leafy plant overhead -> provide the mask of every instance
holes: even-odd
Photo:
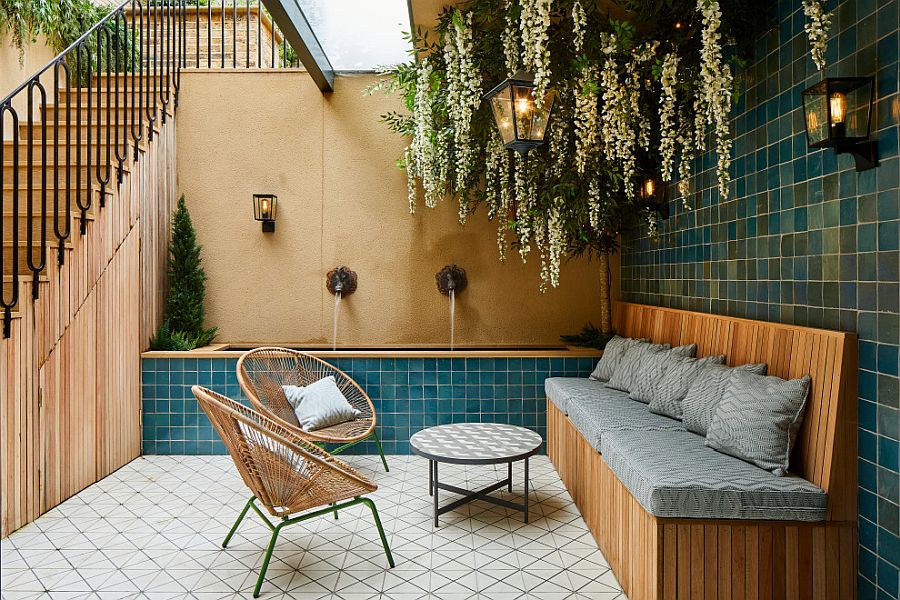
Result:
[[[183,195],[179,198],[176,211],[173,218],[172,237],[169,246],[169,264],[168,268],[169,290],[166,304],[164,321],[151,341],[151,348],[155,350],[190,350],[197,347],[205,346],[212,342],[217,332],[217,328],[204,328],[205,313],[203,308],[206,275],[201,265],[201,247],[196,242],[196,233]]]
[[[42,36],[55,53],[61,53],[92,27],[110,13],[112,6],[104,4],[95,4],[90,0],[0,0],[0,36],[8,34],[12,46],[19,50],[20,65],[23,61],[26,46]],[[132,55],[140,56],[140,47],[135,30],[127,26],[122,18],[117,24],[113,18],[106,24],[111,44],[119,44],[118,53],[110,49],[110,71],[130,71],[132,67]],[[70,53],[67,59],[72,70],[80,69],[79,82],[84,85],[89,70],[93,73],[107,69],[104,37],[104,50],[98,58],[96,34],[87,40],[79,63],[75,52]]]
[[[410,144],[398,163],[409,175],[409,207],[414,213],[421,197],[429,208],[446,198],[458,201],[461,223],[482,203],[498,226],[497,237],[501,260],[510,246],[525,260],[534,249],[542,263],[542,287],[558,285],[560,261],[567,255],[605,255],[616,250],[619,232],[644,220],[654,228],[657,219],[635,190],[642,175],[679,182],[684,205],[689,208],[687,183],[694,159],[709,147],[717,152],[719,194],[728,195],[731,141],[729,114],[736,90],[732,71],[742,65],[763,27],[769,2],[748,3],[741,0],[621,0],[616,20],[610,18],[606,3],[587,0],[473,0],[443,10],[433,33],[419,29],[411,38],[415,49],[411,60],[383,72],[388,76],[369,89],[401,94],[404,108],[382,116],[393,132],[410,137]],[[552,88],[556,93],[546,143],[530,152],[527,161],[503,148],[490,106],[480,100],[483,93],[521,68],[534,75],[537,89]]]

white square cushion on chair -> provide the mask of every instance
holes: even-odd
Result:
[[[305,431],[313,431],[353,420],[362,413],[351,405],[338,387],[333,376],[328,376],[307,386],[298,386],[288,385],[282,386],[286,397],[294,409],[295,414],[301,427]]]

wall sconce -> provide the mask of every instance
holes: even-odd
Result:
[[[650,176],[642,176],[638,184],[638,194],[645,206],[659,214],[661,219],[667,219],[670,215],[667,199],[667,186],[657,178]]]
[[[254,214],[255,220],[262,222],[262,231],[268,233],[275,232],[275,227],[277,204],[277,196],[270,194],[253,194],[253,200]]]
[[[869,141],[874,93],[874,77],[837,77],[827,78],[802,92],[808,147],[813,148],[834,148],[836,154],[849,153],[855,157],[856,171],[863,171],[877,166],[877,142]]]
[[[500,83],[484,95],[483,99],[490,102],[495,120],[505,147],[519,152],[524,158],[531,149],[544,143],[547,128],[556,91],[551,89],[546,92],[542,106],[538,108],[535,99],[535,86],[533,76],[520,70],[516,74]]]

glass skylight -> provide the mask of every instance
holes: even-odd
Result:
[[[334,70],[354,70],[371,71],[380,66],[391,65],[407,61],[410,47],[402,33],[411,31],[407,0],[297,0],[323,48]]]

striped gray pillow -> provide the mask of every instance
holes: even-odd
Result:
[[[609,340],[603,350],[603,353],[594,370],[589,377],[594,380],[607,382],[621,361],[625,353],[634,346],[642,342],[649,342],[648,338],[627,338],[616,335]]]
[[[731,375],[722,399],[709,426],[706,445],[722,452],[754,464],[780,477],[788,472],[790,453],[802,422],[811,380],[809,375],[789,381],[773,376],[764,376],[735,370]]]
[[[765,375],[768,366],[762,362],[757,364],[747,364],[732,368],[722,365],[706,365],[698,374],[691,385],[682,403],[683,417],[683,423],[689,431],[706,436],[711,421],[727,387],[731,373],[735,370],[741,370],[761,375]]]
[[[691,385],[704,366],[709,364],[718,365],[723,365],[725,361],[725,355],[718,355],[698,359],[683,357],[669,357],[667,361],[667,367],[660,376],[658,380],[653,381],[648,377],[647,386],[648,390],[643,398],[634,398],[649,403],[649,411],[680,420],[682,419],[682,403]],[[638,390],[646,384],[639,382]]]
[[[673,364],[683,360],[692,360],[696,352],[696,344],[690,344],[674,348],[668,351],[651,354],[644,362],[632,383],[629,393],[630,399],[649,404],[654,392],[667,371]]]
[[[642,370],[653,356],[671,348],[670,344],[661,344],[641,343],[628,350],[608,382],[606,387],[628,392],[635,386]],[[672,351],[683,355],[696,351],[696,345],[680,346]]]

